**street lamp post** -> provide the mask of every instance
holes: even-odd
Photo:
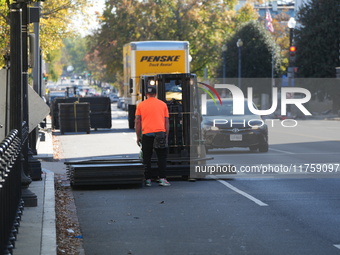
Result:
[[[241,50],[243,45],[243,41],[240,39],[239,38],[236,44],[238,48],[238,86],[241,90],[241,65],[242,67],[241,58]]]
[[[291,17],[288,22],[289,34],[289,52],[293,45],[294,39],[294,30],[296,25],[296,21],[295,18]],[[294,70],[292,58],[289,54],[289,58],[288,73],[287,72],[288,80],[288,86],[293,86],[294,72]],[[287,116],[290,117],[291,115],[291,105],[287,105]]]
[[[296,24],[296,20],[292,17],[291,17],[288,22],[289,34],[289,50],[293,46],[295,42],[294,41],[294,31]],[[293,78],[294,70],[293,65],[293,61],[292,56],[289,55],[288,75],[289,81],[289,86],[291,86],[291,79],[289,78]]]
[[[223,84],[227,83],[226,82],[226,56],[227,46],[225,44],[222,46],[223,60]]]
[[[289,30],[290,28],[290,35],[289,39],[290,43],[289,46],[291,47],[293,45],[294,35],[293,35],[296,24],[296,21],[294,17],[291,17],[288,22],[288,25],[287,23]]]

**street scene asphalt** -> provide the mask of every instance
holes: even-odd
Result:
[[[194,182],[171,179],[171,187],[159,187],[156,182],[150,187],[112,187],[82,188],[73,190],[78,217],[83,237],[83,253],[88,255],[99,254],[266,254],[339,254],[340,238],[338,212],[340,208],[340,178],[321,178],[313,176],[305,169],[313,164],[322,164],[336,166],[339,162],[339,121],[329,120],[309,120],[300,122],[300,129],[291,130],[283,129],[270,129],[270,148],[268,153],[253,153],[243,149],[213,150],[208,154],[214,158],[211,164],[233,163],[238,169],[248,166],[265,164],[303,167],[303,171],[289,175],[285,172],[258,175],[247,172],[240,172],[232,176],[212,175],[205,179]],[[68,133],[61,135],[57,130],[53,132],[59,143],[60,161],[51,161],[53,154],[52,131],[46,130],[46,139],[38,144],[38,158],[44,159],[42,163],[43,170],[42,181],[33,181],[29,189],[38,196],[38,206],[25,209],[14,254],[42,255],[57,254],[56,239],[54,197],[54,174],[66,174],[65,161],[126,154],[136,156],[140,151],[136,144],[134,131],[128,129],[126,112],[118,110],[113,103],[112,120],[113,128],[94,131],[89,134],[83,133]],[[323,128],[328,131],[320,133],[315,132]]]

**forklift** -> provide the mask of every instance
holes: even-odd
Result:
[[[204,178],[204,175],[195,175],[193,170],[196,165],[205,165],[207,159],[212,159],[206,157],[205,147],[202,140],[201,125],[202,116],[201,118],[200,100],[198,90],[196,74],[187,73],[172,73],[170,74],[165,74],[145,75],[140,77],[140,101],[145,100],[147,88],[151,86],[156,86],[157,94],[157,98],[163,101],[167,104],[169,112],[169,129],[168,146],[167,169],[167,177],[180,177],[184,179],[191,179]],[[144,179],[144,167],[140,158],[114,157],[112,158],[95,158],[90,160],[74,161],[70,161],[66,162],[68,175],[72,186],[83,185],[124,184],[142,184]],[[155,152],[152,158],[152,168],[156,179],[158,174],[157,160]]]
[[[187,73],[174,73],[170,74],[163,74],[140,76],[142,101],[146,99],[146,92],[148,87],[156,86],[157,98],[161,100],[167,104],[169,112],[169,128],[168,147],[167,170],[167,176],[181,176],[185,179],[190,178],[190,169],[193,165],[204,164],[207,159],[201,136],[201,117],[200,100],[198,92],[197,79],[195,74]],[[151,166],[157,176],[157,172],[156,157],[154,153],[152,162],[155,164]]]

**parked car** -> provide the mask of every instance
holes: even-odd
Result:
[[[125,99],[121,97],[120,99],[119,97],[117,104],[117,108],[124,109],[125,107]]]
[[[109,96],[111,103],[116,102],[118,102],[119,98],[116,94],[111,94],[113,93],[109,94]]]
[[[217,101],[207,100],[206,114],[203,115],[202,126],[203,138],[205,142],[206,150],[217,148],[247,147],[252,151],[258,150],[261,152],[268,152],[268,127],[259,115],[255,115],[248,109],[247,100],[244,103],[244,115],[233,115],[233,100],[228,98],[229,99],[222,99],[222,105]]]
[[[48,105],[50,106],[55,98],[62,98],[66,96],[66,92],[64,91],[50,91],[48,95],[47,100],[46,100]]]

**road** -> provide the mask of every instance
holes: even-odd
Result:
[[[251,153],[244,149],[235,148],[226,150],[214,150],[214,164],[231,164],[235,165],[237,170],[242,170],[243,167],[244,172],[238,173],[239,177],[246,172],[245,177],[249,178],[249,174],[247,166],[268,166],[266,167],[280,166],[278,173],[279,175],[264,175],[267,177],[282,177],[282,173],[286,175],[283,177],[305,177],[310,174],[319,172],[317,168],[321,168],[320,171],[332,177],[331,173],[336,174],[335,169],[340,173],[339,161],[340,121],[328,120],[319,121],[313,120],[306,121],[297,121],[297,126],[293,128],[283,127],[277,124],[273,126],[269,125],[269,139],[270,149],[268,153],[261,154],[257,153]],[[283,168],[288,171],[280,171]],[[332,166],[334,169],[333,173],[331,170]]]
[[[313,163],[325,164],[328,172],[340,162],[340,121],[325,121],[307,120],[298,122],[297,128],[271,127],[269,131],[270,147],[268,153],[253,153],[246,149],[212,150],[210,154],[214,159],[211,164],[233,164],[238,168],[257,165],[286,166],[303,165],[302,172],[248,173],[243,172],[227,176],[214,175],[209,178],[192,182],[173,180],[170,187],[159,187],[155,182],[151,188],[129,187],[125,188],[79,189],[73,191],[80,223],[84,239],[84,247],[86,255],[105,254],[139,254],[143,255],[164,254],[192,254],[196,255],[219,254],[340,254],[340,179],[333,175],[317,175],[310,170]],[[104,156],[116,154],[138,154],[134,133],[125,128],[127,124],[126,118],[114,110],[113,129],[94,132],[89,135],[71,135],[59,136],[65,158],[81,158],[91,156]]]

